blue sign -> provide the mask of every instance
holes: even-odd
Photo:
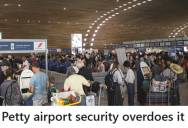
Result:
[[[184,41],[178,41],[177,43],[176,41],[176,46],[184,46]]]
[[[10,51],[11,49],[11,43],[3,42],[1,42],[0,45],[0,51]]]
[[[11,43],[11,45],[14,45],[14,49],[11,48],[11,50],[18,50],[16,51],[20,50],[18,51],[27,50],[34,50],[34,46],[33,42],[13,42],[15,43]]]
[[[0,42],[0,51],[19,51],[30,50],[34,50],[34,46],[33,42]]]

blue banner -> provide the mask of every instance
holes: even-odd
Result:
[[[11,43],[7,42],[0,42],[0,51],[10,51],[11,49]]]
[[[34,50],[34,43],[32,42],[0,42],[0,51],[19,51],[30,50]]]

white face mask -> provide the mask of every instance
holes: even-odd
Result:
[[[77,69],[81,69],[84,65],[85,64],[81,62],[77,62],[79,63],[76,63],[76,66],[79,68]]]
[[[4,73],[8,68],[8,66],[2,66],[1,69]]]

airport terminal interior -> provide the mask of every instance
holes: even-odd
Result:
[[[102,106],[183,106],[188,105],[188,11],[188,0],[0,0],[0,106]]]

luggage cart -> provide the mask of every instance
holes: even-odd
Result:
[[[98,94],[91,91],[89,92],[87,96],[77,96],[76,98],[76,102],[68,104],[63,104],[56,102],[54,97],[51,97],[51,106],[100,106],[101,100],[102,88],[103,90],[104,85],[102,84],[100,84],[100,86]]]
[[[169,85],[169,84],[166,80],[166,82],[161,81],[157,81],[157,83],[155,86],[152,81],[151,83],[150,81],[150,88],[148,94],[146,96],[146,105],[153,106],[169,106],[170,104],[170,89],[171,85]]]

